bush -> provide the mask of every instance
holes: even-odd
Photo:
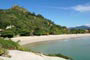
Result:
[[[11,40],[5,40],[1,38],[0,39],[0,46],[6,49],[19,49],[20,45],[16,42],[14,42]]]
[[[1,37],[5,37],[12,38],[14,36],[14,32],[9,30],[5,30],[7,31],[1,32]]]
[[[25,29],[21,29],[23,30],[18,31],[19,35],[22,36],[30,36],[30,33],[31,31],[27,29],[28,30]]]
[[[30,36],[30,32],[23,32],[19,34],[21,35],[19,36]]]
[[[8,49],[12,50],[13,49],[25,51],[28,50],[29,52],[29,49],[25,48],[24,48],[21,46],[20,46],[18,42],[15,42],[11,40],[5,40],[2,38],[0,38],[0,48]]]
[[[31,51],[29,49],[25,48],[24,48],[17,43],[19,42],[15,42],[11,40],[5,40],[2,38],[0,38],[0,56],[5,56],[10,57],[8,54],[8,50],[7,52],[8,48],[10,50],[16,50],[27,51]]]
[[[7,49],[1,48],[0,49],[0,56],[3,56],[1,55],[6,56],[8,57],[9,56],[8,53]]]
[[[44,30],[46,29],[36,28],[34,32],[34,35],[40,36],[41,35],[47,35],[47,32]]]
[[[4,55],[4,49],[2,48],[0,48],[0,57],[3,53]]]
[[[63,58],[72,60],[73,59],[67,56],[65,56],[61,54],[48,54],[48,56],[53,56],[62,57]]]

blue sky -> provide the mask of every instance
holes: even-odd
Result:
[[[77,26],[82,25],[89,25],[90,27],[90,0],[0,0],[0,8],[3,9],[9,8],[14,5],[17,4],[27,9],[32,12],[35,12],[37,14],[41,14],[45,17],[52,20],[53,21],[57,24],[69,27]]]

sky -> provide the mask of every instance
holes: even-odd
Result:
[[[0,0],[0,9],[6,9],[11,7],[15,5],[19,5],[25,8],[31,12],[35,12],[37,14],[41,14],[46,18],[51,20],[57,24],[60,25],[64,26],[71,27],[77,26],[84,25],[90,26],[90,0]]]

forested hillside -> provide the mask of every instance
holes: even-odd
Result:
[[[14,6],[8,9],[0,9],[0,32],[1,36],[6,37],[8,36],[11,37],[18,35],[23,36],[38,35],[42,35],[57,34],[61,34],[68,33],[68,32],[67,28],[63,26],[57,25],[55,23],[48,19],[44,18],[41,14],[37,14],[30,12],[27,10],[19,6]]]

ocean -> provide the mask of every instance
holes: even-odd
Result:
[[[59,54],[59,53],[64,55],[67,56],[71,57],[73,60],[90,60],[90,54],[89,56],[90,52],[90,37],[79,37],[77,38],[73,38],[69,39],[61,40],[47,41],[34,43],[25,45],[24,47],[28,48],[36,52],[40,52],[46,54]]]

